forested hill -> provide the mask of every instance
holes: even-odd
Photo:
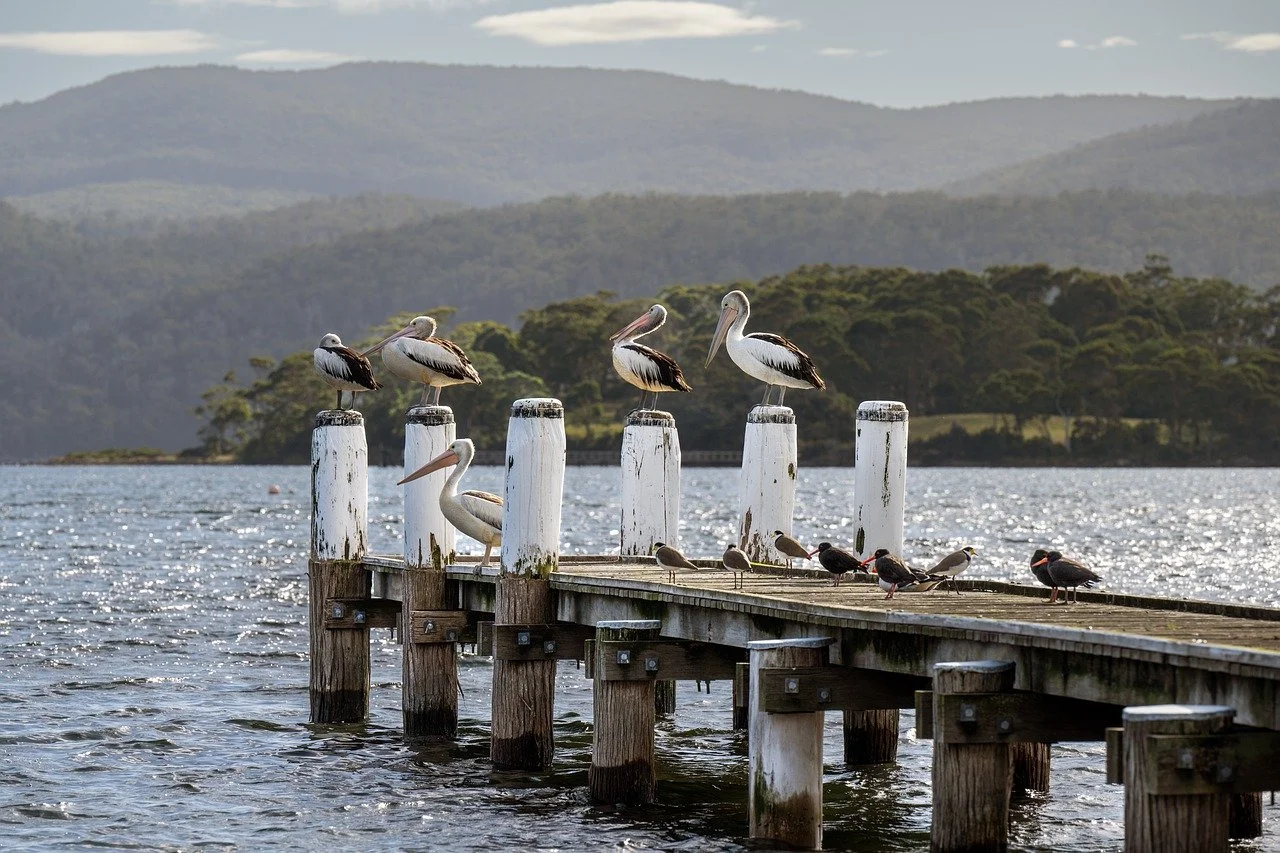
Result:
[[[629,297],[650,297],[669,285],[754,279],[810,263],[979,269],[998,264],[1040,262],[1117,272],[1141,269],[1147,253],[1166,254],[1179,274],[1224,277],[1259,287],[1280,283],[1280,193],[1248,198],[1164,197],[1111,191],[1035,199],[951,199],[932,193],[883,196],[803,193],[725,198],[675,196],[560,198],[534,204],[440,215],[385,229],[353,233],[305,246],[310,229],[291,226],[282,213],[256,214],[249,228],[232,220],[202,232],[188,228],[147,237],[95,239],[0,206],[0,339],[7,357],[0,364],[0,422],[6,425],[0,455],[27,460],[73,450],[145,445],[174,449],[194,443],[196,423],[190,412],[204,390],[253,354],[278,356],[313,344],[327,330],[355,337],[393,313],[457,305],[463,318],[514,321],[522,310],[604,289]],[[324,219],[325,206],[300,208],[308,219]],[[353,231],[369,218],[361,214],[348,224]]]
[[[32,103],[0,106],[0,198],[106,184],[122,206],[134,181],[144,198],[166,184],[332,194],[399,192],[484,204],[574,193],[661,191],[716,194],[796,190],[927,189],[1141,126],[1172,122],[1220,108],[1232,102],[1137,96],[1094,96],[1004,99],[907,110],[883,108],[798,92],[769,90],[639,71],[444,66],[398,63],[359,63],[312,71],[256,71],[210,66],[153,69],[121,74]],[[61,196],[44,201],[47,209],[69,203]]]
[[[1196,192],[1246,194],[1280,190],[1280,100],[1247,102],[1167,126],[1149,127],[1082,144],[1070,150],[999,169],[949,185],[948,190],[958,195],[998,194],[1007,195],[1046,194],[1091,188],[1130,188],[1150,192],[1181,194]]]

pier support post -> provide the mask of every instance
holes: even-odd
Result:
[[[1224,853],[1228,850],[1229,794],[1156,795],[1148,789],[1149,769],[1147,736],[1152,735],[1209,735],[1230,726],[1235,711],[1225,706],[1159,705],[1128,707],[1123,710],[1124,733],[1125,853]]]
[[[565,452],[564,408],[559,400],[547,398],[517,399],[512,407],[507,438],[501,567],[496,585],[495,625],[533,625],[550,623],[553,613],[548,576],[556,568],[559,556]],[[553,712],[555,660],[495,660],[493,665],[491,759],[497,767],[517,769],[543,769],[551,764],[553,752]]]
[[[904,403],[892,401],[866,401],[859,404],[856,415],[854,490],[854,550],[859,558],[866,558],[880,548],[887,548],[892,554],[903,556],[908,422],[908,412]]]
[[[796,667],[806,668],[824,666],[833,638],[803,638],[750,642],[749,783],[750,838],[767,839],[806,849],[820,849],[822,845],[822,815],[823,713],[766,713],[761,706],[761,670],[767,668]]]
[[[1236,793],[1231,796],[1229,811],[1229,836],[1233,839],[1246,839],[1262,837],[1262,796],[1261,792]]]
[[[644,410],[631,412],[623,429],[621,456],[621,501],[620,552],[623,557],[653,554],[655,542],[678,546],[678,529],[681,481],[679,440],[674,418],[667,412]]]
[[[748,415],[745,429],[740,492],[742,511],[739,544],[751,562],[785,565],[787,558],[776,550],[773,544],[775,529],[791,534],[798,465],[796,424],[793,410],[784,406],[761,406],[754,407]]]
[[[590,798],[595,802],[617,804],[644,805],[653,803],[655,792],[654,749],[655,701],[655,681],[646,680],[608,681],[601,677],[606,664],[598,657],[594,670],[593,691],[594,730],[592,756],[588,780]],[[596,655],[602,656],[608,653],[600,641],[651,641],[657,639],[661,623],[656,620],[604,621],[596,623]]]
[[[669,717],[675,714],[677,683],[673,680],[658,680],[654,684],[655,713],[660,717]]]
[[[456,602],[447,601],[445,566],[454,559],[455,531],[440,511],[439,497],[449,470],[440,470],[403,486],[404,521],[403,526],[405,567],[402,577],[402,647],[403,651],[402,710],[405,736],[456,736],[458,705],[457,646],[452,642],[411,643],[411,612],[454,609]],[[412,407],[406,415],[404,469],[406,476],[445,451],[456,437],[456,425],[452,409],[442,406]]]
[[[844,758],[847,765],[856,766],[893,763],[896,759],[899,737],[899,709],[882,709],[878,710],[858,711],[843,711]]]
[[[326,629],[325,622],[331,614],[326,603],[332,599],[364,599],[370,595],[369,581],[362,564],[367,542],[367,480],[368,454],[362,414],[348,410],[323,410],[316,416],[312,437],[311,464],[312,514],[309,571],[310,720],[315,723],[341,723],[361,721],[367,716],[370,684],[369,631],[367,626],[336,630]]]
[[[1050,747],[1049,743],[1029,742],[1013,742],[1012,747],[1013,768],[1012,791],[1020,793],[1029,792],[1048,792],[1050,787]]]
[[[1015,666],[1012,662],[976,661],[935,664],[934,670],[934,750],[932,772],[933,796],[931,850],[935,853],[951,853],[961,851],[1003,851],[1007,849],[1012,761],[1009,743],[967,743],[949,736],[948,727],[952,721],[943,705],[945,696],[956,694],[1005,692],[1013,689]]]
[[[732,729],[745,731],[749,729],[749,702],[750,664],[745,662],[736,664],[734,678],[732,682]]]

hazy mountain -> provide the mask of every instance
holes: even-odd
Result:
[[[1069,150],[1000,169],[950,184],[947,190],[959,195],[994,193],[1005,195],[1046,194],[1094,188],[1128,188],[1169,194],[1201,193],[1249,194],[1280,189],[1280,99],[1243,103],[1169,125],[1147,127],[1079,145]]]
[[[271,189],[243,189],[213,185],[185,184],[173,181],[136,180],[123,182],[80,185],[27,196],[10,196],[4,200],[21,210],[45,218],[76,220],[107,215],[129,220],[156,218],[171,220],[238,215],[256,211],[275,209],[311,199],[315,195],[307,192]]]
[[[1144,125],[1172,122],[1222,107],[1232,102],[1137,96],[1096,96],[1005,99],[907,110],[883,108],[798,92],[768,90],[639,71],[473,67],[362,62],[314,71],[253,71],[223,67],[161,68],[121,74],[32,103],[0,107],[0,196],[34,196],[99,184],[125,185],[139,193],[118,202],[129,209],[145,202],[150,182],[327,195],[368,191],[399,192],[484,204],[570,193],[657,191],[718,194],[792,190],[905,190],[933,187]]]

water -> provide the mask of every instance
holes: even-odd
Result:
[[[746,842],[745,744],[730,728],[729,685],[717,682],[709,696],[682,682],[675,721],[658,724],[659,802],[649,809],[594,808],[584,796],[591,737],[590,685],[570,663],[560,665],[557,689],[557,756],[554,770],[538,776],[494,773],[487,764],[489,663],[484,658],[462,658],[461,737],[450,745],[408,745],[400,735],[399,650],[382,630],[374,632],[372,710],[367,726],[308,726],[305,552],[309,527],[306,467],[8,468],[0,468],[0,760],[0,846],[7,850],[68,850],[98,847],[155,850],[625,850],[737,851],[762,848]],[[1280,604],[1280,470],[913,469],[909,476],[907,555],[921,563],[968,543],[980,550],[972,576],[1028,581],[1026,564],[1033,548],[1055,546],[1094,565],[1112,590]],[[930,747],[907,731],[896,766],[850,771],[842,767],[838,719],[832,714],[827,727],[826,844],[832,850],[905,851],[928,849]],[[1104,785],[1101,744],[1055,746],[1051,794],[1015,805],[1014,850],[1092,851],[1120,849],[1123,791]],[[606,553],[617,544],[617,469],[569,468],[564,519],[566,553]],[[685,470],[682,545],[691,556],[716,554],[736,531],[734,470]],[[795,532],[805,541],[849,541],[851,470],[803,470]],[[400,512],[395,470],[374,469],[370,478],[371,541],[375,552],[398,551]],[[1276,807],[1267,805],[1268,836],[1239,849],[1280,851]],[[500,469],[476,469],[467,484],[500,491]]]

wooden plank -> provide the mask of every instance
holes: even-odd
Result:
[[[921,740],[932,740],[934,736],[933,703],[933,690],[916,690],[914,696],[916,723],[916,739]]]
[[[760,671],[760,708],[767,713],[809,713],[828,710],[875,710],[913,707],[916,689],[925,679],[913,676],[837,666],[826,666],[806,669],[764,669]]]
[[[1121,707],[1030,693],[1011,693],[941,695],[934,727],[940,727],[949,743],[966,743],[1096,741],[1104,741],[1106,729],[1121,722]]]
[[[468,625],[468,615],[466,611],[437,610],[412,610],[410,616],[409,642],[417,644],[457,643],[462,641]]]
[[[328,630],[349,630],[375,628],[392,628],[398,626],[401,607],[400,602],[387,599],[357,598],[327,598],[324,605],[324,627]]]
[[[1233,794],[1280,789],[1280,732],[1260,730],[1230,730],[1224,733],[1207,735],[1147,735],[1147,760],[1144,772],[1148,792],[1158,795]]]
[[[736,665],[746,657],[743,649],[698,642],[650,642],[604,641],[596,640],[596,660],[594,677],[607,681],[622,680],[730,680],[734,678]]]
[[[592,627],[557,624],[551,625],[493,625],[492,655],[496,660],[583,660],[583,644],[593,631]]]

